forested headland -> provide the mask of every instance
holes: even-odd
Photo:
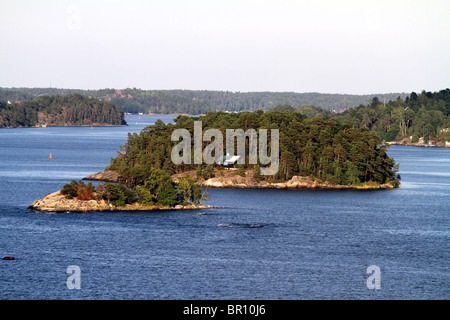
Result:
[[[376,133],[380,139],[387,142],[396,141],[401,141],[407,143],[416,143],[420,141],[423,144],[430,142],[443,145],[445,141],[450,141],[450,89],[446,89],[436,92],[431,92],[423,91],[418,94],[413,92],[404,99],[397,97],[396,99],[388,101],[382,101],[377,97],[373,97],[369,103],[354,108],[350,108],[340,113],[334,113],[317,106],[304,106],[296,108],[288,105],[279,105],[272,110],[282,110],[296,111],[305,115],[310,118],[315,117],[322,117],[326,119],[337,119],[341,124],[348,123],[354,129],[365,128]]]
[[[102,126],[106,125],[111,126],[126,125],[123,111],[111,102],[101,100],[96,98],[88,97],[78,94],[71,94],[62,96],[57,95],[53,96],[40,96],[33,100],[20,102],[0,101],[0,128],[47,126]]]
[[[417,143],[421,137],[424,144],[431,140],[450,141],[450,88],[436,92],[429,92],[423,91],[419,94],[412,92],[409,96],[404,99],[398,98],[392,101],[385,103],[374,97],[368,106],[364,106],[349,109],[336,117],[342,122],[350,123],[354,128],[366,128],[378,134],[380,138],[386,141],[390,141],[406,139],[408,142]]]

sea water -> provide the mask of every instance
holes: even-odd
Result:
[[[348,191],[209,189],[208,203],[226,208],[204,210],[100,213],[66,213],[50,214],[30,211],[26,208],[35,200],[59,189],[66,183],[103,170],[126,140],[128,132],[138,132],[161,117],[164,122],[171,122],[175,116],[146,116],[128,115],[128,127],[55,127],[0,130],[0,256],[15,256],[15,261],[0,260],[0,299],[296,299],[450,299],[449,245],[450,235],[450,149],[395,146],[389,147],[388,154],[400,164],[401,188],[390,190]],[[69,266],[78,266],[80,290],[71,290],[67,284]],[[369,286],[375,275],[379,287]],[[369,266],[378,266],[379,273],[373,274]]]

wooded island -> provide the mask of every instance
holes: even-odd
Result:
[[[0,101],[0,128],[31,127],[64,126],[115,126],[126,125],[124,117],[124,112],[118,107],[110,102],[77,94],[61,96],[40,96],[33,100],[20,102]]]
[[[52,210],[58,211],[67,199],[78,199],[82,207],[91,200],[92,207],[99,211],[108,209],[121,210],[125,207],[129,210],[135,210],[183,207],[187,205],[199,205],[207,197],[201,187],[290,188],[339,189],[374,189],[399,187],[400,183],[395,161],[386,154],[387,147],[381,143],[379,136],[366,128],[354,129],[348,124],[341,124],[337,119],[311,118],[294,111],[274,111],[238,112],[237,113],[211,112],[199,117],[178,116],[173,124],[157,120],[154,125],[147,126],[139,133],[129,133],[127,141],[106,169],[116,174],[114,181],[95,187],[90,183],[86,185],[82,181],[66,184],[58,194],[60,200]],[[204,133],[209,128],[216,128],[225,138],[227,129],[241,129],[245,131],[252,129],[260,136],[261,129],[279,129],[279,168],[275,175],[261,175],[262,162],[251,164],[247,155],[245,162],[229,168],[222,163],[206,164],[174,164],[171,157],[173,148],[178,142],[172,140],[172,133],[177,129],[183,129],[191,133],[195,132],[194,123],[201,121]],[[32,205],[32,209],[43,210],[46,201],[38,201]],[[268,149],[272,148],[272,140],[268,138]],[[208,142],[202,140],[202,147],[207,146]],[[247,139],[245,153],[249,152]],[[74,211],[80,209],[75,206]]]

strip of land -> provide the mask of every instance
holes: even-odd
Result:
[[[339,185],[330,183],[326,181],[315,180],[308,177],[294,176],[286,182],[268,182],[264,180],[258,181],[252,178],[253,174],[253,170],[247,170],[244,176],[237,174],[237,170],[232,169],[228,170],[216,171],[216,176],[205,180],[199,180],[198,183],[208,188],[243,188],[258,189],[262,188],[285,189],[325,189],[329,190],[338,189],[352,189],[356,190],[371,189],[390,189],[398,187],[400,185],[398,181],[382,184],[369,182],[352,185]],[[88,180],[112,182],[119,182],[119,174],[115,171],[104,171],[87,176],[82,180]],[[196,171],[192,170],[178,174],[172,175],[173,182],[178,183],[180,179],[184,177],[196,179]]]
[[[137,203],[135,204],[127,204],[123,206],[116,206],[105,200],[89,200],[67,199],[66,196],[57,191],[58,192],[51,193],[47,195],[42,199],[35,201],[28,209],[37,211],[57,213],[58,212],[92,212],[115,211],[144,211],[167,210],[179,210],[200,209],[221,208],[219,207],[202,204],[191,204],[191,203],[182,205],[180,204],[173,207],[158,205],[146,205]]]

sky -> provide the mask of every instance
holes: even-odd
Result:
[[[278,91],[359,94],[435,91],[450,87],[450,0],[375,0],[316,0],[312,1],[292,0],[158,0],[94,1],[56,0],[52,1],[0,0],[0,87],[46,87],[84,89],[121,88],[214,90],[249,92],[260,91]]]

